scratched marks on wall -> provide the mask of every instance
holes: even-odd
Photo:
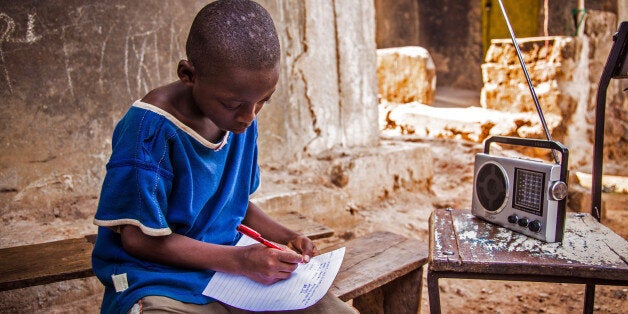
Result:
[[[186,29],[189,23],[177,24],[171,19],[164,19],[160,21],[151,18],[140,25],[130,25],[127,29],[124,39],[123,64],[126,87],[128,95],[133,98],[141,97],[149,91],[154,88],[176,78],[176,65],[178,61],[185,53],[180,44],[182,29]],[[163,15],[160,11],[157,16]]]
[[[125,38],[124,49],[124,67],[125,79],[128,95],[137,97],[149,91],[152,85],[161,80],[159,68],[158,44],[157,29],[150,30],[140,33],[133,33],[130,28]]]
[[[178,23],[173,21],[168,10],[164,10],[159,6],[149,7],[131,2],[115,5],[93,3],[74,7],[45,2],[35,2],[35,5],[25,8],[9,6],[0,6],[0,88],[4,94],[22,98],[32,98],[33,102],[45,102],[51,105],[63,106],[69,103],[80,105],[86,98],[107,94],[119,101],[125,101],[139,97],[153,88],[176,78],[176,63],[185,52],[181,49],[181,35],[190,23]],[[39,97],[30,93],[36,87],[40,89]]]
[[[11,78],[5,59],[5,54],[3,49],[4,43],[26,44],[26,45],[34,43],[41,39],[41,35],[36,34],[34,29],[36,14],[28,14],[27,17],[25,32],[20,34],[16,34],[16,21],[10,16],[0,11],[0,65],[4,82],[10,93],[13,93],[13,87],[11,82]]]
[[[165,25],[159,24],[155,21],[148,24],[145,31],[138,31],[142,28],[129,28],[125,37],[124,44],[124,67],[125,79],[128,95],[134,97],[139,97],[158,85],[164,84],[166,80],[174,80],[176,77],[176,67],[177,63],[181,57],[185,56],[185,52],[181,45],[182,39],[186,39],[181,35],[187,35],[187,23],[177,25],[172,19]]]

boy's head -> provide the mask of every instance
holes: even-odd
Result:
[[[190,88],[192,98],[193,113],[209,119],[221,130],[242,133],[252,124],[257,114],[275,91],[279,76],[280,45],[275,27],[269,13],[257,3],[247,0],[219,0],[209,4],[200,11],[192,24],[186,47],[188,60],[180,60],[177,71],[181,82]]]
[[[218,0],[207,5],[198,13],[192,24],[186,45],[186,51],[188,59],[193,65],[199,75],[206,76],[229,67],[235,66],[251,70],[256,70],[273,68],[278,64],[280,57],[280,44],[274,24],[270,15],[261,5],[249,0]]]

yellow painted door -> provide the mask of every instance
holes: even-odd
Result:
[[[538,32],[540,15],[540,2],[543,0],[502,0],[511,24],[515,34],[516,38],[531,37],[538,36]],[[503,15],[497,0],[481,0],[484,10],[482,18],[483,52],[486,53],[491,39],[500,38],[511,38]]]

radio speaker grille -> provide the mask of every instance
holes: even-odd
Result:
[[[505,201],[506,201],[507,189],[507,179],[506,175],[500,167],[492,163],[485,163],[478,172],[477,175],[475,187],[479,202],[487,210],[493,212],[502,209]]]

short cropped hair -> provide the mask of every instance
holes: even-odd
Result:
[[[207,5],[199,11],[192,24],[186,44],[186,53],[189,60],[200,75],[207,75],[217,68],[221,68],[233,66],[254,70],[266,69],[276,66],[280,58],[280,45],[275,26],[271,17],[267,10],[257,3],[249,0],[218,0]]]

